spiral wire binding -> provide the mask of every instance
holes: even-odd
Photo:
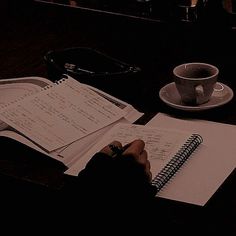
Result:
[[[196,148],[203,142],[203,138],[198,134],[192,134],[191,136],[180,149],[173,157],[165,166],[154,178],[152,181],[152,185],[157,187],[157,192],[159,192],[162,188],[173,176],[180,168],[186,161],[191,155]]]
[[[69,78],[67,76],[63,74],[61,78],[59,80],[55,80],[53,84],[49,85],[46,86],[42,88],[42,90],[46,90],[50,88],[56,86],[54,85],[58,85],[62,83],[67,79]]]

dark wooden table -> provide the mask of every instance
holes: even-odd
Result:
[[[198,61],[215,64],[220,70],[219,80],[228,85],[236,92],[236,34],[228,24],[227,16],[219,6],[214,9],[210,9],[208,14],[193,24],[186,24],[182,22],[152,22],[143,20],[111,15],[71,8],[47,6],[29,1],[3,1],[3,5],[0,23],[0,79],[30,76],[37,76],[48,77],[44,56],[50,50],[74,47],[90,47],[130,64],[138,65],[142,71],[137,76],[120,78],[115,82],[117,86],[112,86],[114,81],[103,82],[95,81],[93,85],[118,97],[128,102],[141,111],[145,112],[145,116],[140,119],[139,123],[145,123],[158,112],[163,112],[182,118],[192,117],[228,123],[236,125],[236,97],[229,103],[222,107],[197,113],[192,113],[176,110],[165,105],[158,96],[159,89],[164,85],[172,81],[172,70],[175,65],[185,62]],[[66,180],[63,174],[64,166],[59,163],[40,156],[34,159],[30,158],[35,152],[25,150],[22,146],[12,141],[1,140],[1,145],[8,154],[1,154],[0,169],[0,178],[1,184],[5,189],[21,187],[22,192],[31,189],[40,189],[40,191],[55,191],[63,185]],[[198,207],[191,205],[162,199],[158,199],[157,203],[160,207],[160,211],[171,212],[171,220],[180,227],[187,225],[203,227],[207,233],[215,233],[221,230],[227,235],[236,235],[236,175],[234,171],[204,207]],[[17,158],[14,154],[15,150],[19,151]]]

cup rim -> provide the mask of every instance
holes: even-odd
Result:
[[[215,76],[219,74],[219,70],[215,65],[207,63],[201,62],[190,62],[186,63],[183,63],[178,65],[174,67],[173,72],[173,73],[175,76],[185,80],[197,80],[201,79],[202,80],[206,80]],[[209,76],[200,78],[195,78],[185,77],[178,74],[175,72],[181,67],[186,66],[188,65],[205,65],[210,67],[214,69],[215,71],[215,73]]]

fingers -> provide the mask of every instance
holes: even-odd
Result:
[[[146,150],[144,149],[145,147],[145,143],[141,140],[136,140],[131,143],[130,143],[126,149],[123,153],[123,155],[130,155],[134,157],[137,162],[144,166],[145,171],[150,181],[152,180],[152,174],[150,169],[151,169],[150,163],[148,159],[148,154]]]
[[[144,166],[146,174],[147,174],[149,181],[153,180],[152,179],[151,167],[150,162],[147,158],[146,160],[142,165]],[[142,159],[141,157],[140,159]]]
[[[134,157],[135,160],[144,167],[145,172],[151,182],[152,176],[150,169],[150,163],[148,159],[148,154],[146,150],[143,148],[145,148],[145,144],[143,140],[139,139],[138,139],[126,145],[122,148],[122,144],[118,141],[114,141],[112,142],[108,145],[103,148],[100,152],[104,153],[110,156],[114,157],[118,155],[118,151],[120,150],[124,150],[122,154],[122,156],[124,156],[128,155]]]
[[[145,144],[143,140],[137,139],[139,140],[135,140],[129,144],[127,146],[124,152],[122,153],[125,155],[130,155],[134,156],[134,157],[138,162],[141,153],[144,151]]]

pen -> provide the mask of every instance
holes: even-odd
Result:
[[[124,145],[124,147],[119,147],[115,145],[111,144],[110,143],[109,147],[112,151],[113,152],[112,156],[122,155],[121,154],[131,145],[129,144]]]

